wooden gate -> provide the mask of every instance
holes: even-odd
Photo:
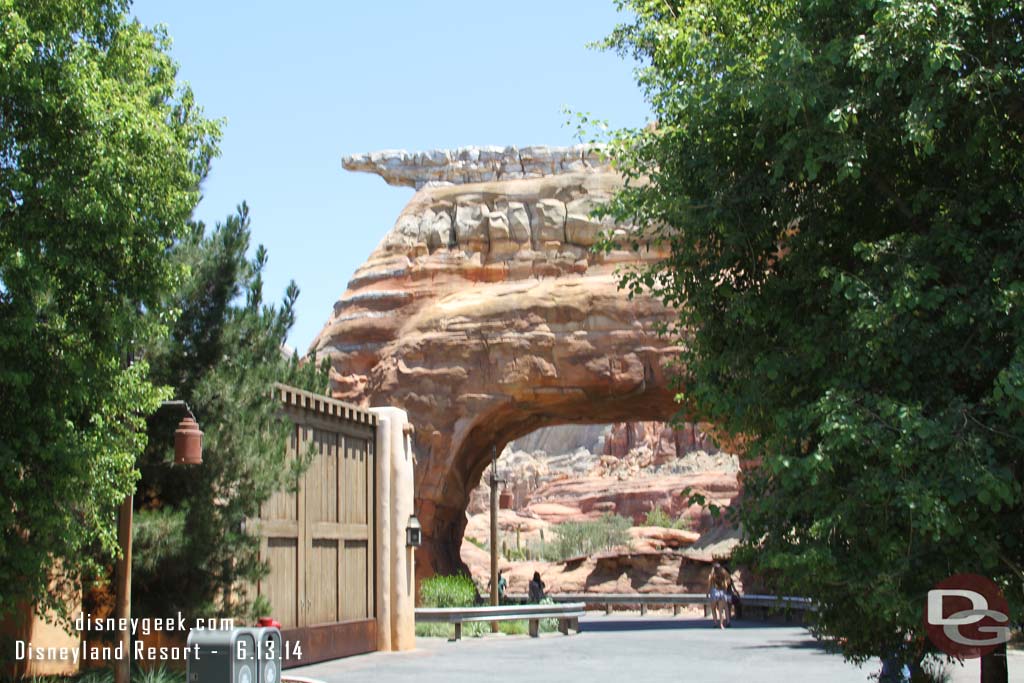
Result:
[[[263,505],[260,516],[261,558],[269,561],[270,574],[257,584],[257,594],[269,599],[272,615],[282,623],[283,640],[301,644],[301,658],[293,657],[293,649],[286,648],[285,666],[295,666],[375,650],[377,625],[375,617],[376,491],[374,450],[377,424],[376,416],[349,404],[279,384],[274,388],[281,400],[283,413],[293,422],[286,455],[291,463],[301,454],[311,458],[308,468],[291,488],[276,493]]]

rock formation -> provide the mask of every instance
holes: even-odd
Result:
[[[402,150],[389,150],[349,156],[343,160],[343,167],[349,170],[375,173],[392,185],[420,188],[429,183],[448,183],[461,184],[530,178],[600,169],[605,165],[598,150],[586,145],[578,145],[573,147],[557,148],[534,146],[519,148],[508,146],[467,147],[454,150],[435,150],[413,153]]]
[[[617,287],[614,269],[665,256],[653,249],[595,254],[590,249],[604,230],[626,239],[631,228],[592,217],[591,211],[621,187],[621,179],[585,148],[475,148],[415,154],[388,152],[346,158],[346,168],[376,172],[389,182],[419,188],[390,231],[355,274],[311,348],[331,360],[332,395],[364,405],[392,405],[405,409],[415,426],[417,513],[424,527],[425,543],[418,556],[423,574],[457,569],[467,502],[490,458],[490,451],[546,425],[666,420],[676,412],[665,364],[677,351],[656,334],[656,325],[673,317],[660,303],[642,296],[631,299]]]

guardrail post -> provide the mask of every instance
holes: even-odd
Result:
[[[640,612],[641,616],[645,616],[647,612],[647,606],[645,603],[641,603],[640,606]]]
[[[679,616],[680,612],[680,605],[676,604],[673,604],[673,616]]]
[[[455,628],[455,635],[454,640],[461,640],[462,634],[462,622],[455,622],[454,626]]]
[[[605,604],[605,608],[606,616],[611,615],[612,611],[612,607],[611,603],[607,603]]]

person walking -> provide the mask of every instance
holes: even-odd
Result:
[[[545,585],[541,578],[539,572],[535,571],[532,579],[529,583],[529,603],[538,604],[544,599],[545,595],[544,591]]]
[[[708,592],[712,613],[713,623],[723,630],[729,622],[729,593],[733,589],[731,576],[719,562],[714,562],[708,577]]]

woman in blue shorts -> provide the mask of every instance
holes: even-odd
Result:
[[[708,592],[714,624],[723,630],[728,623],[730,614],[729,593],[732,582],[730,574],[723,568],[719,562],[714,562],[708,578]]]

